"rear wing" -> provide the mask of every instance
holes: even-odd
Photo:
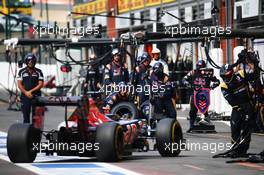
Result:
[[[33,104],[39,106],[77,106],[78,102],[80,102],[82,97],[80,96],[51,96],[47,97],[35,97],[33,101]]]

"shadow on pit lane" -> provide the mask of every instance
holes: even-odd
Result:
[[[153,159],[151,160],[160,159],[168,159],[183,158],[188,157],[192,157],[194,156],[184,155],[180,155],[177,157],[163,157],[159,155],[135,155],[133,156],[128,156],[123,158],[123,161],[129,161],[136,160]]]
[[[187,138],[185,137],[192,138],[197,138],[212,139],[221,139],[226,138],[230,136],[230,132],[228,133],[229,132],[224,133],[226,132],[222,132],[220,133],[185,133],[184,136],[185,140]]]

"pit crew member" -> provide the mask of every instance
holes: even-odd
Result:
[[[112,54],[112,61],[110,64],[106,65],[105,74],[105,78],[104,76],[105,82],[105,84],[108,85],[113,84],[111,85],[116,85],[121,82],[128,82],[129,80],[129,73],[127,67],[127,65],[122,62],[120,51],[117,49],[113,49]]]
[[[214,76],[204,77],[204,76],[197,73],[197,71],[193,70],[192,69],[183,79],[183,83],[185,86],[190,87],[194,90],[196,90],[199,88],[209,88],[213,89],[217,87],[220,83],[220,81]],[[190,127],[187,131],[187,132],[191,132],[192,128],[193,130],[194,125],[197,115],[198,110],[197,109],[195,106],[194,101],[194,97],[193,93],[190,97],[190,109],[189,113],[190,121]],[[206,68],[206,64],[204,60],[199,60],[196,65],[196,70],[204,69]],[[210,121],[208,116],[208,112],[206,112],[205,115],[205,121],[209,123]]]
[[[140,85],[142,88],[143,89],[145,85],[147,85],[146,79],[147,79],[150,73],[149,71],[151,67],[150,64],[151,59],[148,53],[146,52],[144,52],[141,57],[141,61],[139,65],[139,66],[136,67],[135,82],[136,85]],[[138,92],[139,100],[139,106],[148,99],[148,95],[143,91],[144,92]]]
[[[24,60],[25,61],[26,67],[19,70],[17,78],[18,88],[20,89],[21,93],[21,101],[22,105],[23,121],[25,123],[30,123],[30,119],[31,109],[32,111],[32,117],[34,114],[35,107],[32,105],[32,101],[33,97],[37,96],[41,96],[41,91],[40,91],[43,86],[43,80],[44,80],[42,71],[39,69],[35,67],[37,58],[34,54],[27,54]]]
[[[160,58],[160,53],[161,55],[160,49],[156,48],[153,48],[152,53],[152,60],[150,64],[151,68],[152,67],[156,64],[155,63],[159,62],[162,63],[162,64],[164,68],[163,72],[167,75],[169,76],[169,69],[167,64],[164,60]]]
[[[169,81],[169,79],[168,75],[163,72],[164,68],[162,63],[160,62],[156,62],[152,68],[153,70],[150,76],[150,84],[152,85],[152,89],[151,96],[150,100],[154,107],[154,113],[157,114],[165,114],[167,118],[172,118],[176,119],[177,115],[172,99],[173,91],[174,86],[172,82]],[[157,89],[157,91],[155,90],[153,89]],[[156,86],[156,88],[153,87]]]
[[[105,114],[109,114],[112,107],[117,103],[121,101],[127,101],[129,98],[129,92],[127,88],[128,88],[126,83],[125,82],[121,82],[117,85],[116,89],[117,87],[119,91],[118,92],[114,92],[107,97],[106,98],[104,103],[105,103],[103,108],[101,109],[103,109]]]
[[[240,157],[245,156],[250,145],[251,135],[250,129],[253,125],[255,120],[255,113],[250,92],[248,85],[248,80],[246,80],[243,69],[237,72],[234,72],[233,67],[227,64],[222,66],[220,70],[220,76],[224,81],[221,85],[221,90],[224,97],[227,101],[232,107],[231,120],[231,131],[232,143],[239,142],[244,138],[243,142],[239,146],[238,148],[231,152],[228,156],[235,158],[236,157]]]

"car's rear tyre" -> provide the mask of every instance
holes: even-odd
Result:
[[[108,123],[104,123],[98,126],[96,132],[96,143],[99,144],[99,150],[95,151],[97,159],[100,161],[107,162],[114,162],[119,160],[122,159],[122,158],[124,151],[123,128],[120,125],[114,122],[110,122]]]
[[[175,157],[179,155],[181,151],[181,142],[183,138],[182,131],[181,127],[178,121],[174,119],[169,118],[165,118],[165,119],[160,120],[157,125],[156,136],[156,145],[159,152],[161,156],[168,157]]]
[[[30,124],[26,124],[16,123],[18,124],[14,124],[9,128],[7,138],[7,151],[9,159],[14,163],[30,163],[34,161],[36,157],[38,151],[36,147],[33,146],[36,145],[40,146],[39,145],[41,138],[41,132],[40,130],[35,128],[31,125]]]
[[[130,102],[120,102],[113,106],[113,107],[110,112],[110,113],[115,114],[117,114],[121,116],[121,117],[126,114],[129,113],[131,115],[131,119],[134,119],[138,117],[138,110],[135,104]]]

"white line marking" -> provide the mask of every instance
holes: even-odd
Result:
[[[7,136],[7,133],[0,131],[0,136],[4,137]]]
[[[186,117],[177,117],[177,119],[186,120],[188,118]]]
[[[230,121],[214,121],[216,122],[223,123],[229,126],[230,127],[231,126]]]
[[[37,174],[44,175],[62,175],[67,174],[73,170],[73,169],[69,168],[55,168],[57,167],[51,168],[40,168],[36,166],[38,164],[45,163],[45,164],[50,162],[51,161],[69,160],[74,159],[93,159],[88,157],[66,156],[47,156],[44,154],[38,154],[36,160],[32,163],[23,163],[13,164],[15,165],[28,170]],[[134,172],[130,170],[106,163],[92,162],[86,163],[82,162],[78,162],[78,164],[92,165],[96,165],[100,167],[92,168],[74,168],[74,173],[74,174],[79,175],[87,175],[92,174],[103,175],[119,173],[130,175],[141,175],[138,173]],[[0,159],[11,163],[7,155],[7,151],[6,148],[1,148],[0,151]],[[2,137],[7,137],[7,133],[3,132],[0,131],[0,141],[1,145],[6,146],[6,138]],[[68,165],[76,164],[76,162],[63,162],[63,164],[70,164]],[[62,162],[57,162],[55,163],[49,163],[52,164],[59,164]]]

